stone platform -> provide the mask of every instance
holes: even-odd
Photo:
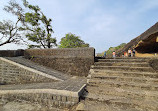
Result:
[[[24,100],[34,102],[36,102],[40,104],[45,105],[49,107],[70,107],[78,103],[80,97],[83,92],[84,87],[85,89],[86,83],[86,79],[73,77],[73,78],[70,79],[63,82],[49,83],[36,83],[30,84],[12,85],[1,85],[0,88],[0,99],[3,101],[9,101],[20,100]]]
[[[64,108],[68,108],[76,104],[80,101],[80,97],[82,94],[86,85],[86,78],[82,77],[71,76],[49,68],[39,65],[21,57],[8,57],[4,58],[0,58],[0,83],[5,85],[0,85],[0,101],[3,102],[8,102],[21,100],[28,101],[32,103],[38,103],[45,106],[50,107]]]

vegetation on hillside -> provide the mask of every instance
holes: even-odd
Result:
[[[106,52],[107,56],[110,56],[108,57],[112,56],[112,52],[115,51],[116,52],[120,49],[124,47],[126,44],[127,43],[123,43],[115,47],[110,47]],[[102,52],[102,53],[97,56],[103,56],[104,54],[104,52]]]

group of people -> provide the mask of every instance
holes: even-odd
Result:
[[[133,47],[132,51],[129,47],[128,52],[124,51],[124,54],[121,56],[126,57],[135,57],[135,49]]]
[[[123,57],[135,57],[135,51],[134,47],[131,51],[130,47],[127,52],[125,50],[124,53],[122,56]],[[116,52],[114,50],[112,53],[112,57],[115,58],[116,56]],[[106,57],[106,50],[104,53],[104,57]]]

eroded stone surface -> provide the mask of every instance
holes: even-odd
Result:
[[[103,111],[157,111],[158,109],[158,74],[151,66],[150,68],[149,62],[150,58],[117,58],[113,59],[101,59],[91,67],[88,80],[87,92],[85,95],[86,100],[84,102],[85,104],[88,109],[87,110],[95,111],[99,109],[99,108]]]

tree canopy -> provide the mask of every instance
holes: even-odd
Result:
[[[17,18],[16,22],[14,22],[10,20],[6,20],[0,21],[0,46],[10,43],[21,44],[24,42],[24,39],[21,34],[22,29],[21,31],[22,25],[20,25],[24,23],[20,23],[22,20],[22,16],[21,16],[23,12],[23,10],[19,4],[14,1],[10,1],[9,4],[9,6],[5,6],[4,9],[5,11],[13,14],[17,16]]]
[[[57,42],[56,38],[53,38],[52,35],[54,32],[51,23],[52,23],[52,19],[46,17],[46,15],[41,11],[40,7],[36,5],[32,5],[26,0],[22,0],[23,6],[22,6],[14,0],[10,0],[9,4],[6,6],[4,8],[5,11],[12,14],[13,15],[17,18],[16,22],[11,21],[11,20],[0,22],[0,46],[1,46],[8,43],[13,43],[17,44],[26,43],[29,47],[30,48],[52,48],[53,46],[57,46],[56,42]],[[89,44],[85,43],[84,41],[80,39],[80,37],[75,35],[75,34],[68,33],[61,39],[60,44],[58,47],[61,48],[72,48],[85,47],[89,47]]]
[[[47,18],[38,6],[31,5],[25,0],[23,0],[24,4],[24,6],[30,10],[30,12],[25,13],[25,23],[27,23],[26,28],[25,26],[25,30],[28,30],[27,34],[26,32],[26,37],[31,41],[37,43],[36,45],[29,45],[30,48],[35,48],[33,47],[42,48],[52,48],[52,47],[57,45],[56,42],[56,38],[52,38],[52,33],[54,33],[54,32],[51,25],[52,20],[49,18]]]
[[[52,33],[54,33],[51,23],[52,21],[51,19],[46,17],[39,7],[40,6],[35,6],[28,3],[27,0],[22,0],[23,2],[23,7],[19,5],[16,1],[12,0],[11,0],[7,6],[5,6],[4,10],[7,12],[12,14],[17,17],[16,23],[15,24],[12,20],[0,22],[0,35],[2,35],[0,38],[0,46],[1,46],[8,43],[14,43],[19,44],[23,41],[27,39],[28,40],[33,42],[26,42],[29,43],[29,48],[52,48],[52,47],[57,45],[56,42],[56,38],[54,38],[52,37]]]
[[[66,36],[62,38],[60,42],[60,45],[57,47],[62,48],[72,48],[85,47],[89,47],[89,44],[85,43],[84,41],[79,38],[81,37],[74,35],[76,34],[67,33],[69,34],[64,35]]]

